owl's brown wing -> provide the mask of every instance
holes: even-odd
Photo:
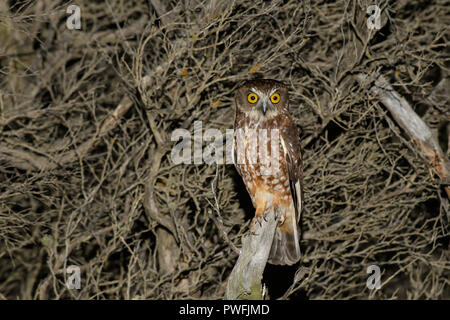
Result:
[[[299,245],[300,235],[300,228],[299,224],[303,201],[302,186],[302,180],[303,172],[302,167],[301,148],[297,128],[290,118],[286,116],[278,118],[280,136],[280,140],[283,165],[286,169],[287,176],[290,186],[290,192],[293,203],[293,207],[283,208],[284,216],[285,220],[277,229],[269,256],[269,263],[281,265],[291,265],[298,262],[300,258],[300,249]]]
[[[302,187],[303,181],[303,172],[302,163],[301,146],[300,144],[298,130],[295,124],[290,118],[286,118],[282,127],[280,134],[280,141],[283,149],[284,159],[286,159],[290,185],[290,189],[294,204],[297,223],[299,222],[303,204],[303,192]]]

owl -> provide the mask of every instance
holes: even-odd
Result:
[[[292,265],[300,260],[300,250],[299,245],[300,233],[299,222],[303,204],[302,179],[303,175],[301,151],[298,130],[289,113],[289,99],[287,87],[279,81],[267,79],[259,79],[245,82],[237,89],[235,97],[236,108],[233,145],[234,149],[233,159],[236,168],[243,180],[255,208],[255,221],[260,221],[269,210],[273,210],[280,217],[270,252],[268,262],[277,265]],[[275,170],[267,170],[267,159],[274,159],[279,162],[274,166]],[[267,136],[267,140],[258,138]]]

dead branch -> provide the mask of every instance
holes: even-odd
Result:
[[[0,144],[0,159],[12,166],[23,170],[34,171],[34,170],[41,171],[53,170],[53,169],[72,163],[85,156],[91,148],[97,144],[100,140],[103,137],[117,125],[118,121],[129,109],[132,105],[132,103],[128,96],[124,96],[120,103],[112,113],[105,121],[100,129],[99,134],[94,136],[80,145],[75,149],[61,155],[52,156],[42,152],[38,153],[21,148],[14,147],[8,144]]]
[[[263,274],[269,255],[275,232],[279,219],[273,210],[267,212],[267,216],[260,223],[256,222],[253,224],[251,233],[243,238],[241,252],[237,261],[229,277],[226,289],[226,299],[231,300],[260,300],[264,299],[263,290],[261,282]]]
[[[436,139],[433,135],[431,131],[425,123],[414,111],[407,101],[394,90],[384,76],[380,75],[374,79],[374,82],[370,89],[381,101],[386,107],[400,126],[416,144],[419,152],[435,170],[440,178],[447,184],[450,177],[450,162],[445,156]],[[367,75],[359,74],[356,79],[363,85],[367,85],[370,79]],[[446,194],[450,199],[450,187],[445,185]]]

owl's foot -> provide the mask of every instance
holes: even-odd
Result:
[[[256,235],[256,231],[258,227],[261,227],[263,219],[266,221],[267,221],[264,217],[263,215],[256,215],[252,220],[250,226],[250,232],[252,235]]]
[[[251,223],[250,228],[250,233],[255,234],[254,230],[255,230],[257,226],[261,227],[263,219],[265,220],[263,221],[267,221],[266,216],[266,200],[262,197],[258,197],[256,203],[256,208],[255,215]]]
[[[255,230],[257,227],[261,227],[264,219],[265,222],[269,221],[267,219],[267,215],[264,211],[264,213],[260,214],[256,214],[252,220],[250,227],[250,231],[252,235],[256,235]],[[258,211],[256,212],[258,213]]]

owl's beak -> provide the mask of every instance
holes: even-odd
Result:
[[[266,115],[267,109],[267,103],[264,101],[262,104],[262,111],[264,115]]]

